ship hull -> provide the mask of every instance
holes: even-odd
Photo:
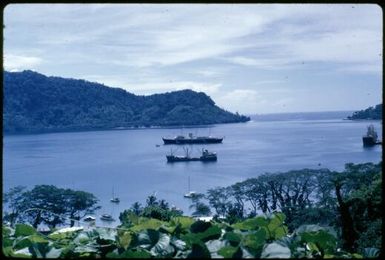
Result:
[[[205,138],[181,139],[174,139],[176,138],[170,139],[166,138],[162,138],[164,142],[164,144],[206,144],[221,143],[223,140],[223,138]]]
[[[372,137],[368,136],[370,137],[366,137],[366,136],[362,138],[363,142],[363,145],[366,146],[373,146],[379,143],[379,142]]]
[[[198,157],[200,158],[194,157],[187,157],[175,156],[167,155],[166,158],[168,163],[181,162],[198,161],[206,162],[217,161],[217,157]]]

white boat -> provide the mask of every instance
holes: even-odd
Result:
[[[115,197],[114,193],[114,189],[113,187],[112,194],[112,199],[111,197],[110,202],[117,203],[121,202],[119,201],[121,200],[117,197]]]
[[[95,217],[91,216],[86,216],[83,220],[87,222],[95,221],[97,219]]]
[[[185,198],[194,198],[192,197],[196,196],[197,192],[195,191],[191,191],[190,188],[190,175],[188,178],[188,189],[189,191],[185,194],[184,195]]]
[[[114,220],[111,215],[107,214],[103,214],[100,219],[106,221],[114,221]]]
[[[110,202],[117,203],[121,202],[119,201],[121,200],[117,197],[114,197],[110,199]]]
[[[186,198],[194,198],[192,197],[196,196],[197,192],[193,191],[190,191],[183,196]]]

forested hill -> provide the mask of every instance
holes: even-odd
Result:
[[[348,119],[354,120],[357,119],[369,119],[378,120],[382,119],[382,104],[379,104],[374,107],[370,107],[364,110],[357,111],[353,113],[353,115],[348,117]]]
[[[3,133],[25,133],[59,131],[105,129],[110,129],[118,127],[189,125],[243,122],[248,121],[248,117],[226,111],[216,106],[214,101],[204,93],[185,90],[147,96],[138,96],[119,88],[111,88],[101,84],[89,82],[82,80],[68,79],[57,77],[48,77],[32,71],[25,71],[21,72],[4,72],[3,98]]]

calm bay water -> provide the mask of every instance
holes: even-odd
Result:
[[[128,208],[137,200],[144,205],[147,196],[155,193],[159,199],[164,199],[182,209],[186,214],[190,214],[188,199],[182,198],[188,189],[188,176],[190,176],[192,190],[203,192],[210,188],[229,185],[263,173],[306,168],[328,168],[332,170],[343,170],[345,163],[380,162],[382,155],[382,147],[363,148],[361,137],[366,131],[366,126],[372,123],[382,140],[382,126],[380,121],[351,121],[332,118],[323,120],[312,119],[281,121],[252,121],[247,123],[218,125],[208,128],[118,130],[106,131],[80,132],[11,136],[3,137],[3,191],[20,184],[31,188],[38,184],[51,184],[64,188],[89,191],[99,198],[102,208],[96,215],[106,213],[111,214],[117,219],[120,212]],[[198,156],[202,148],[217,152],[219,161],[211,163],[193,162],[167,163],[165,156],[172,148],[175,154],[184,155],[183,146],[163,145],[160,137],[186,134],[190,132],[200,135],[226,136],[222,144],[200,145],[188,146],[192,153]],[[108,202],[112,195],[112,188],[121,201],[118,205]],[[118,221],[108,225],[117,225]]]

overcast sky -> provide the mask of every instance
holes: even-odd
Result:
[[[230,111],[249,114],[283,112],[347,110],[362,109],[382,102],[382,10],[378,5],[358,4],[246,4],[209,4],[19,4],[10,4],[4,9],[4,68],[9,71],[33,70],[46,75],[83,79],[125,89],[133,94],[144,95],[184,89],[202,91],[211,96],[218,106]]]

